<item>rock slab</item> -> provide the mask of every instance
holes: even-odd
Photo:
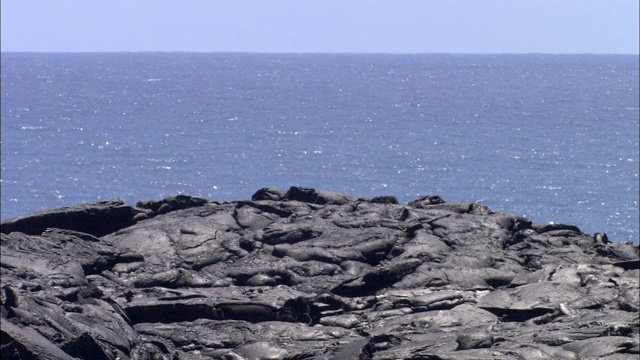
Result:
[[[260,188],[250,200],[223,203],[182,195],[158,201],[140,201],[135,208],[116,200],[48,211],[2,222],[1,240],[1,327],[3,359],[489,359],[637,359],[639,355],[640,291],[638,247],[610,241],[602,234],[585,234],[573,225],[535,224],[523,217],[498,212],[476,203],[449,203],[437,196],[425,196],[402,206],[392,195],[363,200],[330,191],[293,187],[287,191]]]

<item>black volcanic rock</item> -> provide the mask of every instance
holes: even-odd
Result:
[[[2,222],[1,243],[1,327],[3,359],[405,359],[510,359],[557,358],[637,359],[639,355],[640,267],[637,247],[609,241],[601,234],[584,234],[576,226],[557,224],[537,225],[522,217],[498,212],[476,203],[449,203],[436,196],[426,196],[401,206],[393,195],[361,200],[330,191],[293,187],[286,191],[262,188],[248,201],[219,203],[182,195],[158,201],[140,201],[135,208],[116,201],[52,210]]]
[[[31,235],[39,235],[49,228],[74,230],[99,237],[132,225],[148,216],[144,210],[124,205],[122,199],[112,201],[105,201],[94,204],[85,204],[74,207],[57,209],[45,211],[4,221],[1,226],[2,233],[20,232]]]
[[[167,213],[173,211],[205,205],[208,201],[206,199],[184,195],[177,195],[158,201],[149,200],[145,201],[140,201],[135,205],[139,208],[151,210],[154,215]]]

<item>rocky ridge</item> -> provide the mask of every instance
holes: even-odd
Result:
[[[640,263],[637,246],[609,241],[604,234],[584,234],[575,226],[559,224],[535,224],[525,218],[495,211],[477,203],[449,203],[436,196],[426,196],[402,206],[392,195],[363,200],[330,191],[293,187],[286,191],[262,188],[250,200],[222,203],[182,195],[158,201],[141,201],[134,208],[116,200],[47,211],[1,222],[1,327],[3,359],[517,359],[637,359],[639,355]]]

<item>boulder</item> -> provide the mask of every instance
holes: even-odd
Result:
[[[149,213],[142,209],[126,206],[122,200],[106,201],[93,204],[85,204],[77,206],[44,211],[8,220],[2,222],[1,227],[2,233],[20,232],[31,235],[39,235],[50,228],[73,230],[99,237],[132,225],[139,221],[148,217]]]

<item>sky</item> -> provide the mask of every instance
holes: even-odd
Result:
[[[176,52],[341,53],[554,53],[639,54],[639,0],[343,0],[50,0],[1,0],[1,51],[57,52],[140,52],[153,51]]]

